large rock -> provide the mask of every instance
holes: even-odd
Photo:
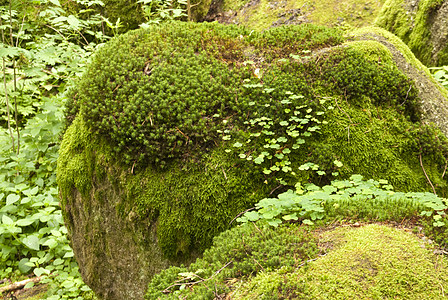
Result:
[[[234,24],[240,24],[252,28],[260,30],[275,26],[308,23],[330,26],[351,26],[358,27],[371,25],[378,14],[385,0],[375,1],[343,0],[338,1],[334,0],[310,1],[301,0],[297,1],[286,0],[278,1],[257,0],[245,1],[219,0],[212,0],[209,11],[205,19],[209,21],[216,20],[221,23]]]
[[[151,277],[166,266],[190,262],[209,246],[213,237],[232,226],[235,217],[265,196],[278,193],[297,181],[323,183],[333,179],[337,172],[343,178],[357,172],[368,178],[387,179],[399,190],[410,191],[435,190],[445,196],[448,186],[443,176],[448,141],[438,128],[428,124],[428,120],[437,123],[439,113],[447,110],[446,93],[431,78],[426,68],[419,63],[402,42],[380,29],[361,30],[346,38],[337,30],[309,24],[276,28],[260,33],[241,28],[216,24],[170,23],[157,27],[134,31],[114,39],[98,51],[72,94],[68,107],[68,120],[71,124],[64,135],[58,162],[58,182],[67,225],[84,280],[103,299],[141,299]],[[316,166],[309,163],[319,164],[319,174],[312,170]],[[428,103],[438,110],[425,109]],[[439,127],[447,133],[442,121]]]
[[[448,1],[430,0],[387,0],[384,5],[375,23],[376,25],[386,29],[395,34],[403,40],[414,53],[418,59],[426,65],[431,66],[448,65]]]

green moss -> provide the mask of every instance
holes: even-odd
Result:
[[[376,41],[372,41],[366,40],[368,41],[355,41],[346,43],[346,45],[365,55],[364,58],[372,61],[378,63],[378,62],[384,64],[389,65],[393,65],[393,58],[390,52],[387,47],[380,43]]]
[[[337,26],[342,25],[352,27],[358,27],[370,25],[377,15],[380,10],[384,0],[377,1],[344,0],[340,1],[335,0],[317,1],[298,0],[281,2],[275,2],[264,0],[256,2],[224,0],[219,10],[223,12],[233,11],[237,12],[236,16],[232,18],[233,21],[256,30],[263,30],[272,26],[276,26],[284,24],[300,24],[310,22],[321,25],[330,26]]]
[[[159,245],[168,256],[186,255],[194,249],[205,249],[216,234],[228,228],[228,222],[238,213],[248,208],[274,188],[272,178],[265,178],[260,169],[224,152],[227,147],[218,130],[225,130],[235,137],[244,133],[244,121],[267,113],[277,124],[283,116],[281,102],[287,92],[305,96],[293,103],[325,111],[326,124],[321,127],[321,134],[308,139],[307,143],[291,155],[294,170],[307,161],[316,162],[329,175],[321,177],[305,172],[289,177],[289,182],[328,181],[332,179],[331,172],[338,171],[344,178],[356,172],[369,178],[388,179],[398,190],[409,191],[431,190],[419,162],[420,153],[426,172],[441,193],[446,193],[446,181],[441,177],[443,166],[440,145],[431,146],[435,152],[431,155],[421,150],[420,136],[414,125],[420,118],[414,85],[393,64],[390,51],[375,41],[356,41],[301,59],[289,57],[306,49],[317,49],[342,43],[341,32],[313,25],[278,28],[258,34],[238,28],[212,24],[172,23],[160,27],[132,32],[116,39],[98,53],[79,85],[70,118],[80,109],[81,114],[69,129],[61,147],[58,178],[65,202],[73,190],[79,191],[87,199],[93,184],[107,179],[124,192],[125,199],[117,205],[117,212],[124,218],[132,214],[134,220],[147,220],[158,223]],[[253,69],[242,62],[252,56],[265,58],[258,66],[263,69],[262,81],[252,75]],[[241,88],[248,80],[272,91],[269,95],[258,89]],[[333,163],[336,159],[343,162],[344,167],[336,171]],[[261,108],[256,110],[248,104],[256,98]],[[159,169],[158,164],[162,159],[165,169]],[[328,102],[323,107],[319,102],[324,99]],[[101,134],[101,143],[93,142]],[[99,202],[102,192],[96,192]],[[434,161],[432,155],[440,157]]]
[[[251,206],[268,192],[270,187],[263,183],[263,176],[250,170],[250,166],[243,162],[239,163],[232,159],[220,148],[202,156],[201,161],[184,161],[172,163],[167,169],[162,171],[150,168],[128,179],[126,188],[128,198],[120,209],[125,215],[129,215],[129,210],[136,212],[138,216],[148,219],[158,219],[158,229],[159,245],[168,256],[189,255],[193,250],[202,251],[209,246],[212,238],[219,233],[229,228],[229,222],[240,212]]]
[[[444,2],[440,0],[428,0],[420,1],[415,4],[408,3],[402,0],[387,0],[384,5],[375,22],[376,25],[386,29],[395,34],[404,41],[420,61],[429,66],[448,64],[448,60],[444,60],[448,51],[447,47],[441,51],[437,58],[433,57],[433,44],[431,28],[431,23],[435,13]]]
[[[375,40],[375,35],[385,38],[387,42],[392,44],[395,49],[404,57],[406,61],[419,71],[425,74],[435,85],[444,97],[448,98],[448,91],[440,85],[436,81],[431,74],[428,68],[422,63],[405,43],[397,36],[382,28],[374,26],[371,26],[358,29],[352,30],[348,35],[353,38],[374,38]]]
[[[419,70],[423,71],[429,76],[431,75],[428,69],[417,59],[415,55],[403,41],[396,35],[382,28],[374,26],[368,26],[370,27],[365,27],[353,30],[349,34],[354,37],[361,37],[364,35],[370,35],[375,34],[379,36],[383,37],[397,49],[405,58],[409,63]]]
[[[389,298],[398,299],[440,299],[448,283],[446,272],[448,266],[445,258],[434,256],[425,246],[424,242],[413,235],[402,230],[380,225],[367,225],[359,228],[341,227],[334,230],[316,231],[317,241],[304,233],[302,226],[282,226],[276,229],[253,224],[247,224],[222,234],[216,238],[213,246],[204,253],[204,257],[188,267],[172,267],[155,276],[150,283],[146,299],[176,299],[183,296],[189,299],[213,299],[216,294],[224,295],[233,299],[381,299]],[[281,263],[268,265],[269,257],[271,261],[278,259]],[[316,241],[318,244],[322,255],[318,256],[316,250]],[[295,234],[295,241],[289,240]],[[208,279],[201,283],[200,278]],[[247,271],[241,272],[241,267]],[[184,289],[180,288],[185,283]]]
[[[130,165],[136,163],[154,163],[162,166],[171,158],[190,157],[212,147],[220,137],[217,130],[233,129],[242,125],[244,112],[248,109],[253,95],[242,88],[246,80],[254,78],[252,66],[243,63],[254,56],[265,55],[266,64],[300,49],[317,49],[343,42],[340,31],[311,25],[302,26],[289,29],[281,28],[260,35],[242,28],[212,24],[182,23],[178,22],[136,31],[117,38],[99,51],[74,92],[69,107],[69,120],[80,110],[95,132],[107,136],[114,144],[114,151],[124,157],[123,161]]]
[[[58,162],[58,167],[57,180],[62,192],[62,198],[67,200],[74,189],[78,190],[84,197],[88,197],[89,193],[92,188],[92,181],[94,162],[93,157],[87,154],[85,149],[90,146],[86,143],[92,140],[92,135],[89,131],[85,130],[85,125],[83,119],[79,117],[66,131],[64,140],[62,141],[59,153]]]
[[[265,295],[271,295],[273,299],[279,298],[324,299],[434,299],[443,298],[443,294],[448,282],[448,277],[446,273],[447,263],[444,258],[437,258],[423,246],[423,242],[411,234],[389,227],[377,225],[368,225],[358,229],[342,228],[322,234],[320,242],[332,248],[325,257],[320,258],[310,263],[308,268],[302,268],[288,274],[281,271],[259,275],[232,295],[234,299],[259,299]],[[274,284],[268,284],[272,276]]]
[[[407,299],[411,298],[426,299],[442,298],[443,292],[440,286],[446,287],[448,278],[446,274],[446,260],[438,259],[422,246],[422,241],[408,233],[384,226],[371,225],[355,230],[342,229],[331,234],[344,234],[340,238],[344,241],[337,250],[331,252],[324,258],[313,263],[307,271],[303,280],[306,286],[304,294],[310,295],[315,299],[326,299],[330,297],[336,299],[343,299],[347,297],[366,298],[382,298]],[[337,272],[326,272],[330,269]]]
[[[254,224],[245,224],[223,233],[215,238],[212,247],[204,252],[203,258],[198,260],[187,268],[173,267],[163,271],[154,277],[149,286],[146,299],[155,299],[159,297],[166,299],[177,299],[181,295],[186,296],[190,299],[213,299],[214,295],[213,291],[220,294],[229,290],[223,283],[224,279],[252,276],[260,272],[273,270],[280,267],[291,268],[316,255],[317,251],[317,245],[315,239],[303,228],[285,225],[275,229],[271,227],[259,227]],[[188,284],[189,281],[181,278],[189,276],[182,274],[195,274],[201,278],[208,278],[213,279],[203,284],[192,285],[190,289],[181,290],[175,285],[168,289],[169,294],[160,292],[170,286],[172,282],[179,280]],[[192,282],[197,278],[193,275]]]

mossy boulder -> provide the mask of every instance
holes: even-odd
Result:
[[[328,26],[346,26],[359,27],[371,25],[378,14],[384,1],[348,0],[337,1],[335,0],[311,1],[299,0],[271,1],[265,0],[254,1],[214,0],[211,4],[206,20],[217,20],[218,22],[232,24],[240,24],[257,30],[264,29],[274,26],[310,23]]]
[[[421,62],[428,66],[440,66],[448,64],[448,26],[446,21],[448,18],[448,1],[436,0],[423,0],[419,1],[403,0],[387,0],[384,5],[375,22],[376,25],[386,29],[393,33],[403,40]]]
[[[446,110],[446,94],[430,79],[425,68],[408,59],[399,49],[407,49],[404,44],[364,32],[345,37],[339,30],[309,24],[276,28],[260,33],[234,26],[175,22],[130,32],[114,39],[98,51],[70,96],[67,112],[68,127],[61,145],[58,163],[58,180],[65,219],[84,280],[103,299],[142,299],[146,284],[154,274],[169,266],[192,261],[210,245],[213,237],[235,224],[232,220],[265,196],[283,191],[296,182],[326,183],[338,176],[344,178],[355,172],[368,178],[387,179],[400,191],[428,191],[433,189],[446,196],[448,185],[443,175],[448,149],[443,129],[426,123],[434,118],[434,112],[424,109],[426,103],[435,103]],[[415,78],[405,72],[415,70]],[[422,88],[420,78],[425,80]]]

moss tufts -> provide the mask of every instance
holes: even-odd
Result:
[[[224,279],[252,276],[260,272],[273,270],[281,267],[286,268],[291,268],[298,265],[317,254],[317,241],[302,228],[286,225],[276,229],[269,227],[258,227],[254,224],[246,224],[223,233],[215,238],[212,247],[204,252],[203,258],[198,260],[187,268],[181,268],[173,267],[163,271],[154,277],[149,286],[145,299],[155,299],[159,297],[176,299],[181,295],[189,295],[195,299],[200,296],[204,299],[213,299],[215,294],[222,294],[230,289],[223,284]],[[180,290],[181,285],[170,285],[179,279],[183,283],[194,288],[194,293],[189,293],[188,289]],[[196,281],[201,278],[209,278],[213,279],[204,284],[193,285],[190,281]],[[187,277],[191,276],[190,280],[181,277]]]
[[[245,29],[214,24],[171,23],[145,30],[139,30],[117,38],[99,51],[74,92],[68,107],[68,117],[71,121],[79,109],[96,133],[107,136],[114,143],[114,151],[124,157],[123,161],[130,165],[136,162],[148,162],[163,166],[169,159],[190,157],[210,148],[217,143],[217,130],[239,127],[252,96],[243,89],[244,80],[254,78],[252,67],[242,63],[255,57],[270,62],[277,57],[286,56],[300,49],[317,49],[343,42],[341,33],[336,30],[310,25],[288,29],[276,29],[269,33],[252,35]],[[275,42],[278,47],[271,47]],[[257,51],[251,52],[255,46]]]

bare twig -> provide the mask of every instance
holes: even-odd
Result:
[[[348,136],[348,142],[350,142],[350,126],[356,126],[356,124],[354,124],[351,118],[347,112],[340,107],[338,103],[336,97],[335,99],[335,103],[341,112],[342,112],[346,115],[347,115],[348,118],[351,124],[347,126]]]
[[[272,190],[269,194],[270,195],[271,195],[279,188],[284,186],[281,184],[279,185]]]
[[[12,25],[12,6],[11,2],[13,1],[10,0],[9,3],[9,14],[10,30],[10,34],[11,44],[12,48],[14,46],[14,42],[12,30],[13,26]]]
[[[220,168],[222,169],[225,179],[228,180],[226,173],[223,167]]]
[[[412,85],[410,85],[409,90],[408,88],[407,94],[404,100],[400,105],[401,106],[405,103],[408,98],[409,93],[412,87]]]
[[[250,208],[240,213],[235,217],[234,217],[230,223],[229,224],[229,225],[233,223],[234,219],[235,220],[242,215],[249,211],[251,211],[255,209],[255,207],[251,207],[253,208]]]
[[[313,258],[315,259],[311,259],[304,262],[295,268],[298,269],[306,264],[310,262],[315,261],[320,258]],[[328,255],[327,254],[326,252],[325,254],[319,255],[321,257]]]
[[[422,157],[420,152],[419,156],[420,164],[424,173],[425,176],[432,188],[434,194],[437,195],[434,187],[432,183],[425,170],[422,162]]]
[[[198,277],[202,279],[198,281],[197,281],[181,283],[176,283],[172,285],[171,285],[162,291],[162,292],[166,294],[171,292],[169,289],[175,286],[179,286],[186,285],[192,286],[197,284],[200,283],[207,281],[211,279],[221,272],[221,271],[232,263],[233,263],[233,261],[229,261],[221,268],[208,278],[204,279],[196,275],[196,277]]]
[[[4,292],[14,291],[15,290],[21,289],[27,284],[32,282],[36,283],[39,282],[42,278],[42,276],[38,276],[40,277],[36,277],[13,283],[7,286],[3,287],[0,288],[0,294]]]
[[[446,162],[442,176],[442,180],[443,179],[447,169],[448,164],[448,160],[446,158]]]
[[[188,20],[190,23],[191,19],[191,0],[187,0],[187,10]]]

